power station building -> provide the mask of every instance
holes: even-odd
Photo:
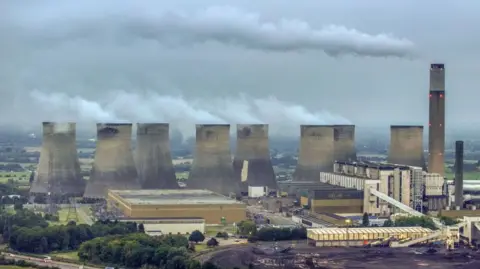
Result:
[[[385,201],[371,195],[369,190],[372,188],[406,205],[419,211],[427,209],[436,211],[441,209],[445,206],[447,201],[445,185],[443,177],[438,174],[424,172],[420,167],[391,164],[362,162],[340,162],[336,161],[334,167],[334,172],[330,173],[324,172],[320,173],[320,182],[346,188],[363,191],[363,212],[374,215],[387,216],[395,212],[396,208],[392,206]],[[340,211],[335,213],[349,213]]]
[[[444,176],[445,169],[444,165],[445,137],[445,64],[435,63],[430,65],[430,78],[429,101],[429,148],[428,171],[431,173],[437,173]]]
[[[124,216],[130,219],[190,219],[194,218],[199,219],[203,219],[207,225],[212,224],[233,223],[245,220],[246,216],[246,204],[237,201],[216,193],[206,190],[179,189],[177,190],[109,190],[107,201],[109,206],[118,208],[122,211]]]
[[[85,182],[81,175],[79,159],[78,160],[76,145],[76,123],[63,123],[43,122],[43,136],[42,145],[39,162],[35,176],[30,189],[30,193],[35,194],[48,194],[54,197],[63,196],[82,196],[85,189]]]
[[[299,154],[297,166],[293,174],[293,181],[319,181],[319,172],[327,172],[332,171],[332,167],[335,156],[334,139],[334,127],[331,125],[300,125],[301,130]]]

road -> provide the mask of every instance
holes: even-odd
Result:
[[[79,269],[81,265],[70,263],[68,263],[51,260],[48,260],[48,262],[45,262],[45,260],[40,258],[36,258],[22,255],[12,254],[5,253],[7,258],[13,259],[17,261],[22,260],[33,263],[43,266],[60,267],[58,268],[65,269]],[[101,267],[95,267],[85,266],[82,268],[87,269],[97,269]]]

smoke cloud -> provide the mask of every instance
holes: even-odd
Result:
[[[339,25],[328,25],[321,27],[315,27],[299,19],[266,20],[259,14],[227,6],[214,6],[191,12],[185,12],[160,8],[151,2],[141,5],[132,2],[103,0],[105,1],[64,1],[60,3],[37,5],[10,10],[10,15],[5,19],[6,27],[11,27],[23,41],[49,48],[70,42],[94,42],[99,45],[107,43],[130,44],[140,40],[153,40],[164,46],[174,47],[207,43],[211,42],[257,50],[278,52],[305,51],[309,50],[322,51],[331,56],[346,55],[381,57],[409,57],[413,55],[414,45],[411,41],[384,33],[372,34],[366,33]]]
[[[78,96],[72,96],[62,93],[45,93],[35,89],[29,95],[36,107],[43,108],[38,114],[47,115],[51,121],[62,122],[73,121],[85,124],[92,124],[96,122],[110,122],[114,123],[125,122],[163,122],[170,123],[172,127],[180,130],[185,137],[191,137],[194,133],[195,124],[235,124],[239,123],[250,124],[262,123],[270,124],[270,129],[273,134],[288,135],[298,135],[299,124],[349,124],[350,122],[345,118],[321,111],[312,112],[301,106],[281,101],[273,97],[254,99],[244,95],[234,98],[216,98],[188,100],[180,96],[165,96],[150,92],[144,94],[132,93],[124,91],[112,91],[105,100],[91,101]]]

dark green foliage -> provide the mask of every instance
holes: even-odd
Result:
[[[10,259],[6,259],[4,255],[1,255],[0,258],[0,265],[3,266],[14,266],[30,268],[45,269],[61,269],[58,267],[42,266],[38,264],[29,262],[22,260],[14,261],[16,260]]]
[[[94,238],[108,235],[125,234],[137,232],[136,225],[128,222],[98,222],[90,226],[85,224],[77,225],[74,222],[67,225],[49,226],[47,222],[40,216],[26,210],[14,214],[9,221],[9,227],[11,227],[8,240],[10,248],[21,252],[40,253],[47,253],[53,251],[63,251],[77,249],[81,243],[90,240]]]
[[[188,240],[196,243],[201,242],[203,242],[205,239],[205,235],[204,237],[203,233],[198,230],[194,230],[190,235]]]
[[[213,237],[211,238],[207,241],[207,246],[210,247],[215,247],[219,245],[219,242]]]
[[[393,222],[389,220],[385,222],[384,227],[413,227],[417,226],[434,230],[438,229],[437,228],[431,218],[425,216],[423,217],[418,217],[412,216],[410,217],[399,217]]]
[[[370,223],[369,222],[369,217],[367,213],[364,213],[362,219],[362,226],[367,227],[368,227]]]
[[[145,230],[144,225],[145,224],[141,223],[138,225],[138,232],[143,233],[145,233]]]
[[[203,268],[198,262],[190,259],[187,251],[188,241],[184,236],[178,235],[169,235],[154,237],[141,233],[134,234],[99,237],[84,243],[80,247],[78,253],[81,260],[97,263],[112,264],[134,268],[167,268],[190,269],[199,269]],[[211,269],[217,267],[207,267]]]
[[[242,221],[238,223],[238,233],[241,235],[246,235],[248,236],[255,235],[257,231],[257,228],[255,223],[251,221],[247,220],[248,221]]]
[[[439,218],[441,222],[448,226],[458,224],[459,222],[458,220],[445,216],[440,216],[440,218]]]
[[[263,228],[259,230],[256,234],[256,237],[261,241],[272,241],[293,240],[297,240],[306,239],[307,237],[306,229],[302,227],[296,228],[290,229],[292,228],[275,228],[269,227],[267,228]]]

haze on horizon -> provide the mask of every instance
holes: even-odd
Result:
[[[109,0],[101,1],[8,1],[2,3],[7,16],[0,16],[0,109],[0,124],[18,126],[39,126],[40,121],[73,120],[87,123],[97,121],[166,121],[186,132],[191,132],[194,123],[270,123],[273,132],[298,132],[293,126],[306,123],[318,124],[349,123],[388,130],[390,124],[427,125],[428,97],[428,69],[431,62],[446,63],[447,128],[453,129],[480,125],[476,115],[478,94],[475,83],[480,41],[474,25],[480,20],[476,14],[480,4],[472,1],[438,3],[431,0],[421,1],[320,1],[308,0],[297,2],[283,0],[247,1],[234,0],[227,2],[210,0],[144,1]]]

